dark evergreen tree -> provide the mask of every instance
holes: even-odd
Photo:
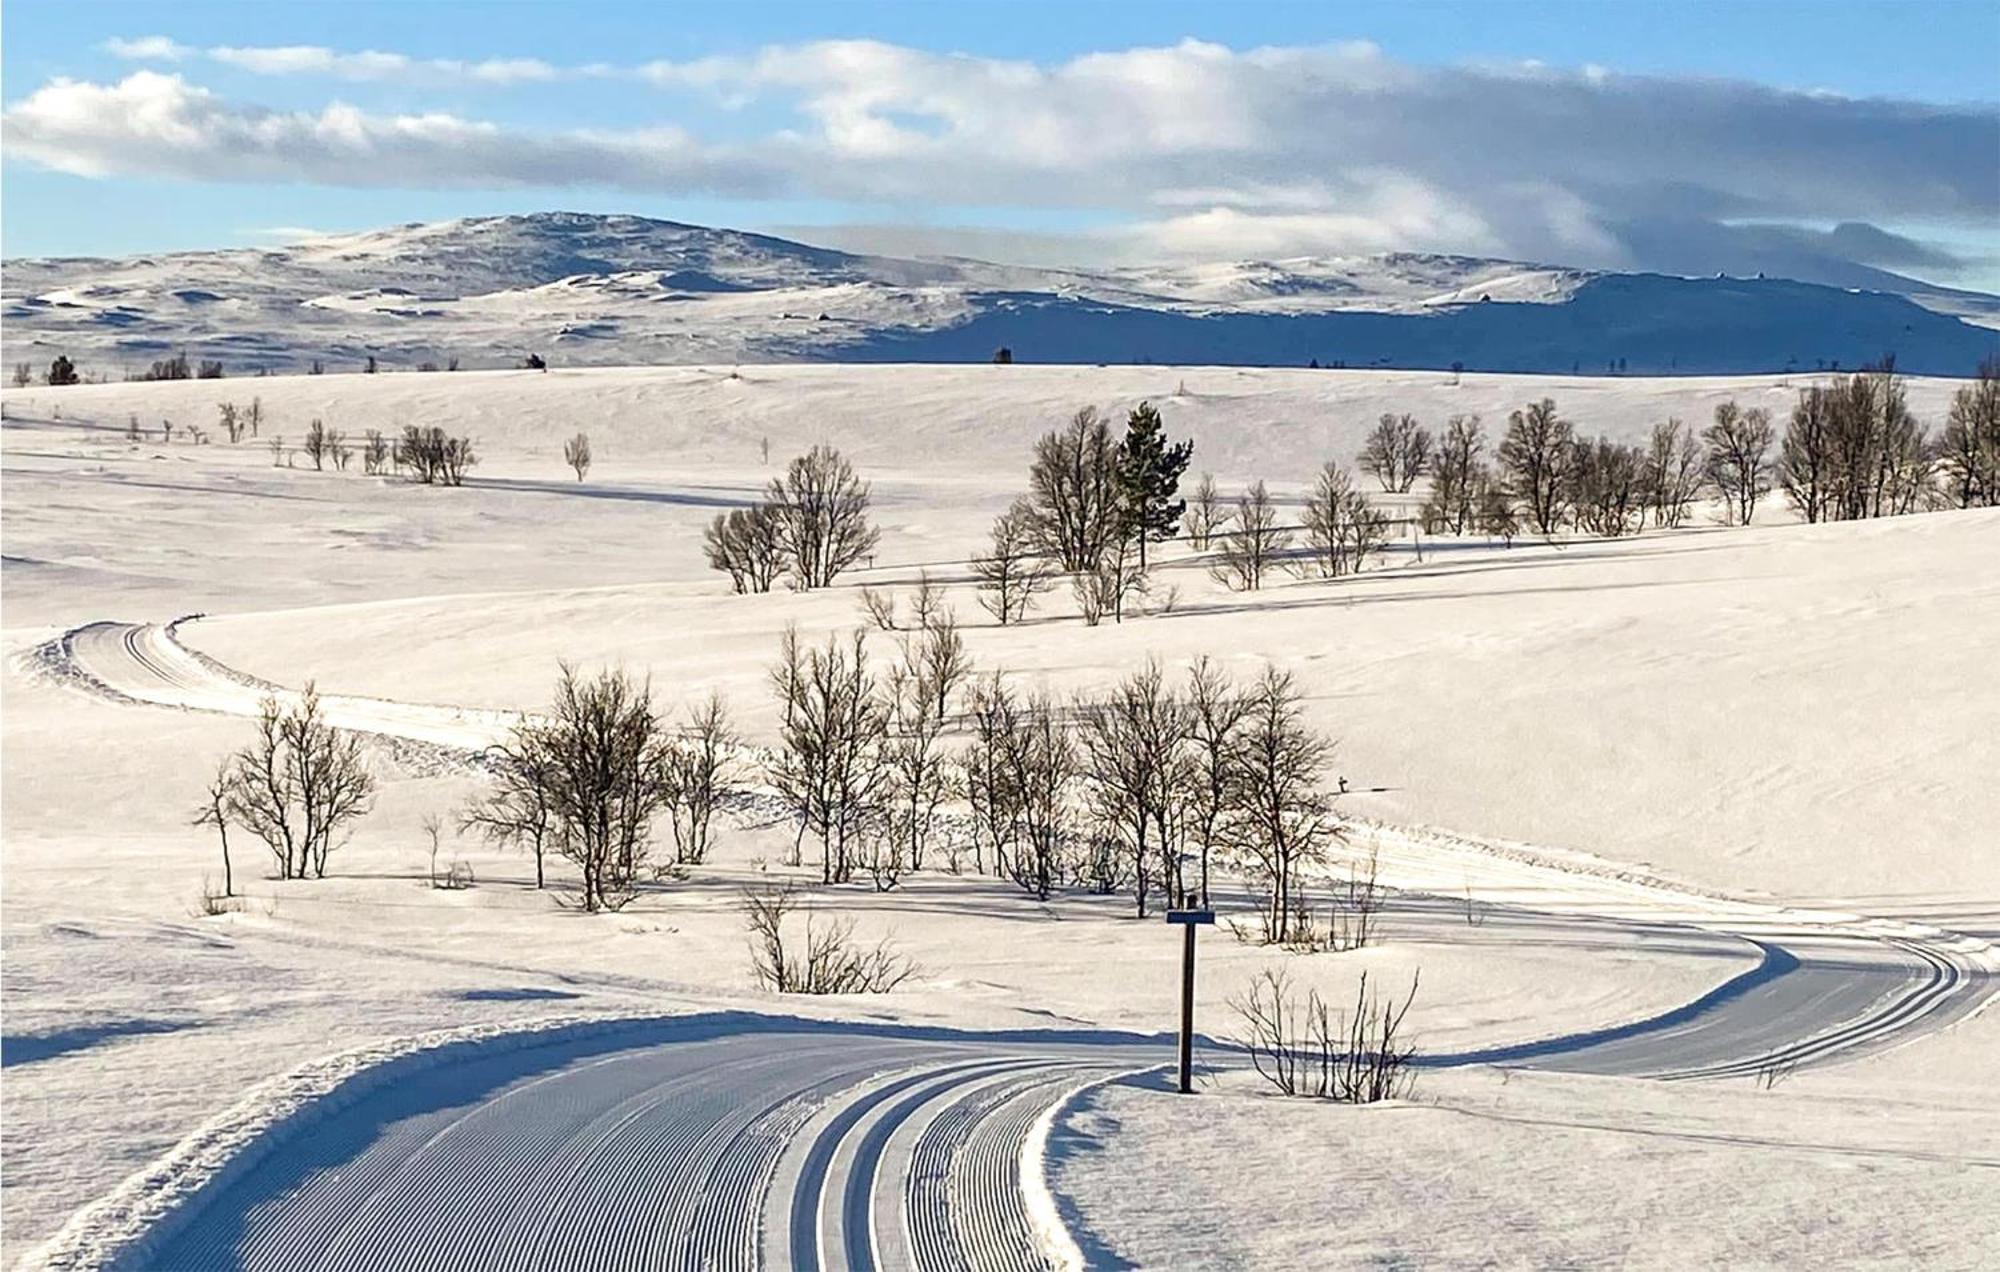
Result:
[[[66,386],[78,384],[80,380],[72,361],[66,356],[60,355],[52,361],[47,374],[47,383],[51,386]]]
[[[1178,482],[1192,458],[1192,440],[1170,444],[1164,436],[1163,422],[1157,409],[1142,401],[1128,416],[1127,434],[1118,447],[1116,477],[1125,531],[1138,539],[1141,573],[1147,568],[1146,542],[1168,540],[1175,536],[1186,502],[1177,498]]]

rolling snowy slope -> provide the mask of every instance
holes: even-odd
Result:
[[[180,350],[243,371],[303,369],[315,360],[346,370],[372,356],[387,365],[511,366],[532,351],[559,365],[799,361],[986,361],[1004,344],[1024,362],[1448,367],[1517,372],[1741,373],[1855,365],[1893,351],[1908,372],[1962,376],[2000,345],[2000,333],[1972,323],[2000,321],[2000,299],[1879,275],[1877,291],[1778,280],[1613,274],[1478,258],[1400,253],[1368,258],[1310,258],[1093,270],[1031,269],[960,259],[913,260],[851,254],[771,237],[627,216],[552,213],[461,220],[318,238],[294,246],[132,257],[8,261],[4,283],[5,357],[40,364],[64,352],[97,377],[120,379]]]

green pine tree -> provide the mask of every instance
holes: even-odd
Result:
[[[1192,460],[1192,440],[1169,444],[1165,437],[1161,415],[1148,402],[1141,402],[1128,416],[1127,432],[1118,449],[1116,479],[1121,501],[1125,532],[1137,537],[1141,573],[1147,569],[1147,542],[1171,540],[1185,510],[1185,500],[1177,498],[1178,482]]]

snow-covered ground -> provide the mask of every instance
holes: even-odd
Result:
[[[1359,969],[1424,987],[1411,1019],[1427,1052],[1470,1052],[1669,1014],[1757,965],[1744,931],[1848,931],[1840,914],[1905,921],[1881,932],[2000,937],[1992,633],[2000,628],[2000,514],[1945,514],[1863,525],[1700,527],[1613,543],[1399,543],[1380,571],[1338,583],[1289,581],[1251,597],[1221,591],[1179,548],[1167,553],[1172,612],[1088,630],[1059,598],[1042,621],[1003,631],[984,621],[956,564],[1020,486],[1031,439],[1085,403],[1116,411],[1150,397],[1227,489],[1260,477],[1293,498],[1325,458],[1347,461],[1379,412],[1482,413],[1496,435],[1507,410],[1548,393],[1585,430],[1631,439],[1668,414],[1699,422],[1724,398],[1784,411],[1802,379],[1580,380],[1466,375],[1012,366],[677,369],[278,378],[8,391],[4,440],[5,786],[6,1239],[10,1258],[262,1081],[331,1052],[449,1026],[523,1024],[554,1014],[753,1008],[963,1027],[1168,1029],[1174,1020],[1178,943],[1114,898],[1031,899],[995,881],[925,874],[886,894],[845,889],[822,904],[900,942],[926,973],[890,999],[780,1005],[752,987],[736,894],[778,867],[790,833],[751,808],[732,821],[716,861],[613,916],[579,917],[534,893],[528,862],[446,837],[480,882],[464,893],[428,889],[419,819],[459,808],[480,780],[443,752],[381,745],[381,804],[321,884],[265,881],[239,844],[248,908],[216,919],[189,913],[215,846],[186,822],[214,760],[246,736],[240,717],[112,700],[28,657],[65,630],[102,619],[157,623],[199,610],[150,661],[184,647],[249,678],[441,709],[391,711],[369,727],[465,742],[544,700],[559,657],[645,669],[670,704],[724,691],[754,743],[770,734],[763,670],[787,621],[811,638],[860,621],[854,590],[734,598],[701,564],[696,529],[813,441],[840,445],[875,483],[884,543],[857,583],[903,587],[925,567],[949,583],[975,662],[1063,690],[1100,684],[1152,654],[1172,668],[1203,652],[1247,673],[1268,657],[1298,674],[1354,788],[1345,811],[1385,825],[1391,881],[1499,903],[1476,928],[1454,906],[1409,897],[1368,953],[1285,959],[1301,979],[1341,992]],[[1981,1261],[2000,1223],[1985,1177],[1998,1131],[1971,1083],[2000,1056],[1970,996],[1903,1047],[1793,1076],[1777,1087],[1459,1070],[1425,1075],[1415,1105],[1357,1111],[1280,1103],[1230,1077],[1198,1101],[1131,1084],[1094,1092],[1056,1128],[1051,1174],[1082,1238],[1146,1265],[1458,1262],[1487,1251],[1503,1262]],[[484,460],[460,491],[274,465],[262,442],[161,445],[159,419],[213,428],[216,402],[257,396],[266,435],[424,423],[473,433]],[[1200,1020],[1226,1035],[1227,1003],[1272,955],[1205,937]],[[590,432],[598,464],[581,484],[560,466],[561,439]],[[1955,384],[1917,380],[1911,404],[1935,422]],[[209,708],[240,711],[249,697],[189,674]],[[115,667],[122,638],[83,651]],[[1919,1230],[1927,1206],[1955,1222]],[[132,412],[152,435],[125,441]]]

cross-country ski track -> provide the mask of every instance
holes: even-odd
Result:
[[[1040,1135],[1063,1100],[1081,1087],[1169,1062],[1169,1043],[1114,1033],[976,1034],[758,1017],[686,1025],[479,1051],[340,1102],[302,1131],[265,1146],[254,1169],[204,1190],[126,1248],[148,1267],[191,1268],[1033,1268],[1076,1263],[1091,1242],[1068,1232],[1040,1174]],[[1359,826],[1390,886],[1491,905],[1495,924],[1514,916],[1630,925],[1637,933],[1756,945],[1758,963],[1691,1002],[1641,1021],[1516,1046],[1423,1058],[1427,1065],[1486,1064],[1677,1079],[1749,1078],[1897,1044],[1976,1009],[1992,990],[1996,960],[1986,943],[1935,929],[1703,894],[1605,863],[1390,826]],[[98,622],[68,631],[29,655],[42,670],[86,691],[133,703],[247,715],[280,689],[227,669],[187,647],[171,625]],[[321,706],[335,726],[469,753],[498,740],[513,716],[327,694]],[[33,1261],[73,1266],[60,1236]]]

